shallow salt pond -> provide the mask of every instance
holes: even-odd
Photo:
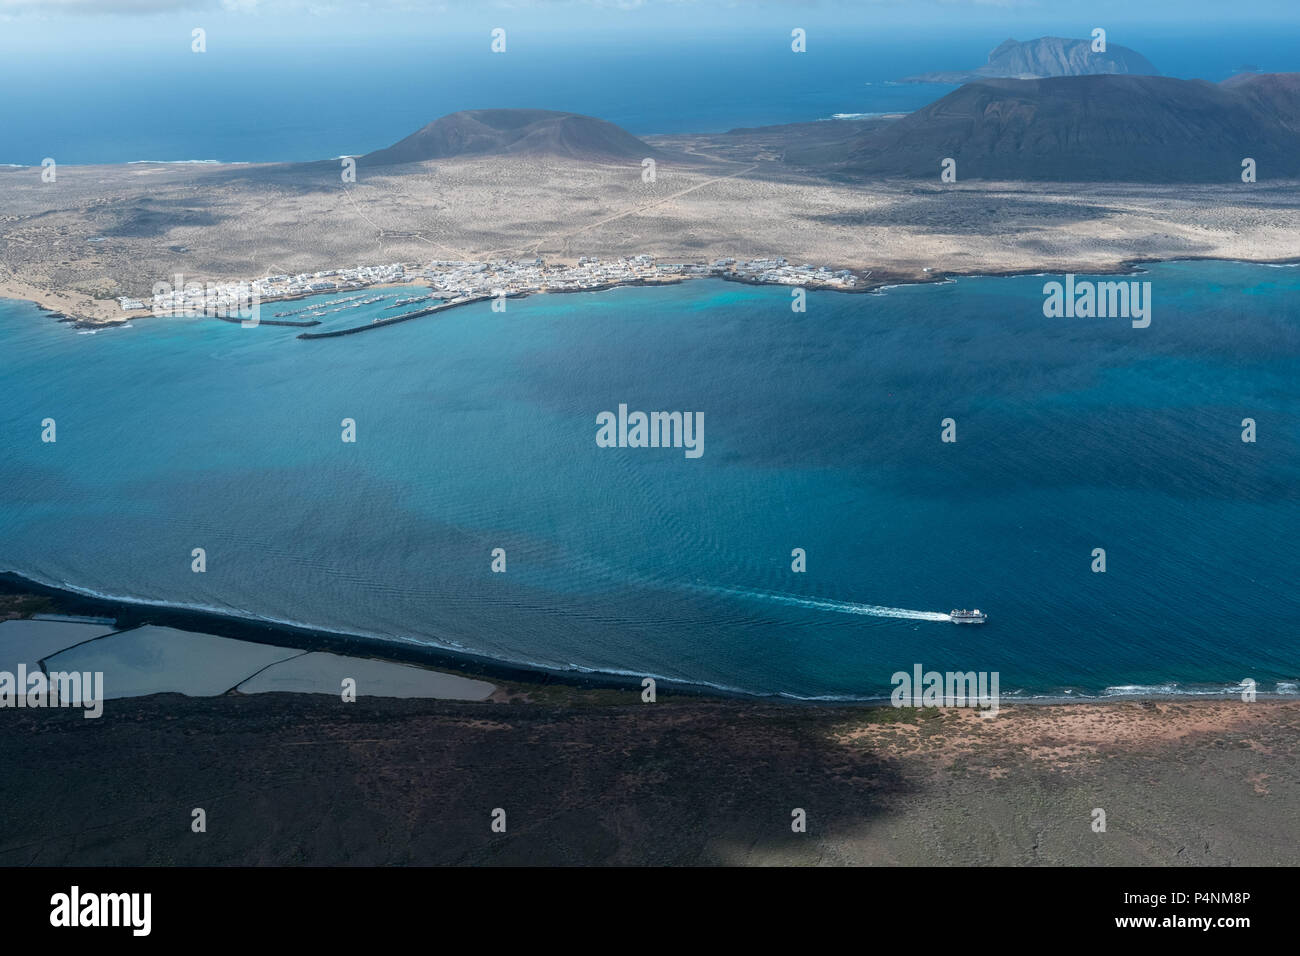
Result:
[[[177,693],[189,696],[216,696],[226,693],[242,681],[269,665],[302,654],[302,650],[257,644],[159,626],[146,625],[131,630],[108,635],[45,658],[47,671],[103,672],[104,676],[104,699],[144,696],[160,693]]]
[[[340,694],[344,679],[353,678],[357,696],[485,700],[496,688],[490,683],[412,666],[371,659],[346,657],[324,652],[313,652],[270,666],[236,688],[242,693],[286,692]]]
[[[103,625],[35,620],[13,620],[0,623],[0,671],[16,674],[19,664],[24,664],[29,673],[39,670],[39,662],[50,655],[66,650],[83,642],[111,633],[115,629],[110,625]]]
[[[235,689],[245,694],[274,692],[340,694],[344,678],[354,679],[357,696],[470,700],[485,700],[496,690],[494,684],[409,665],[255,643],[149,624],[115,634],[106,626],[37,621],[14,621],[0,624],[0,669],[16,671],[18,662],[25,661],[29,672],[38,670],[42,660],[47,671],[103,672],[105,700],[172,692],[192,697],[219,696]]]

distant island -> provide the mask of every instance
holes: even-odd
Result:
[[[1124,271],[1139,261],[1200,257],[1284,262],[1296,258],[1300,216],[1291,196],[1300,172],[1300,74],[1244,74],[1218,84],[1165,77],[1111,74],[1028,79],[980,78],[910,114],[829,120],[710,133],[638,137],[605,120],[569,112],[527,109],[471,110],[445,115],[390,146],[360,156],[303,163],[60,166],[56,186],[31,167],[0,167],[7,203],[0,225],[0,297],[27,299],[78,324],[117,324],[156,310],[159,283],[255,292],[266,302],[409,281],[428,284],[431,295],[409,303],[422,315],[491,297],[676,282],[694,277],[855,292],[961,274]],[[272,316],[266,325],[314,325],[313,316]],[[1259,179],[1242,180],[1247,157]],[[380,324],[417,317],[405,312]]]
[[[1026,41],[1008,39],[989,53],[987,64],[974,70],[930,72],[902,78],[901,83],[961,84],[989,78],[1038,78],[1114,74],[1160,75],[1155,66],[1141,54],[1124,46],[1108,44],[1104,52],[1093,52],[1091,40],[1071,39],[1056,37],[1042,37]]]

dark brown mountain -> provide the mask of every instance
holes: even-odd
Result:
[[[1300,74],[1238,76],[1221,84],[1161,77],[1109,75],[1022,80],[990,79],[969,84],[894,123],[862,135],[838,172],[854,177],[898,177],[939,180],[942,159],[956,159],[958,179],[1172,182],[1239,182],[1243,157],[1255,158],[1260,180],[1300,177]]]
[[[654,149],[614,124],[580,114],[541,110],[510,109],[460,111],[438,119],[390,147],[373,152],[363,158],[367,165],[387,165],[474,155],[546,155],[593,161],[636,161],[656,155]]]

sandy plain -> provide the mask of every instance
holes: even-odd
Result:
[[[0,297],[29,299],[76,318],[106,321],[124,317],[114,296],[147,297],[156,283],[178,275],[202,282],[384,263],[541,257],[570,264],[582,255],[610,257],[647,253],[668,261],[703,262],[723,257],[772,257],[856,270],[871,284],[932,280],[944,274],[1116,271],[1135,260],[1220,258],[1275,262],[1300,259],[1300,205],[1295,182],[1229,183],[1215,186],[1104,184],[837,182],[778,162],[760,150],[719,155],[665,140],[655,182],[643,183],[641,166],[506,156],[358,169],[356,183],[347,184],[334,163],[231,166],[150,165],[59,167],[56,183],[42,183],[39,169],[0,169]]]

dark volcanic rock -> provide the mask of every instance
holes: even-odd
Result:
[[[1260,115],[1271,118],[1279,127],[1300,133],[1300,73],[1280,74],[1244,74],[1232,77],[1220,84],[1222,88],[1238,94],[1247,100]]]
[[[472,155],[548,155],[587,160],[639,160],[656,154],[652,147],[615,125],[599,119],[572,113],[541,110],[497,109],[463,111],[444,116],[390,147],[370,153],[363,160],[370,165],[387,165]]]
[[[1243,157],[1255,158],[1260,178],[1300,178],[1300,74],[1276,74],[1235,78],[1222,84],[1159,77],[1110,75],[1029,80],[991,79],[969,84],[895,123],[863,135],[839,172],[852,177],[897,177],[937,180],[944,157],[956,159],[958,179],[1175,182],[1230,182],[1239,179]]]

